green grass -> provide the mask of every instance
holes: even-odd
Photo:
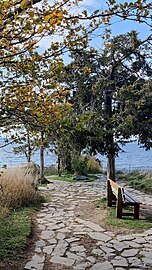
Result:
[[[14,265],[18,265],[18,260],[23,257],[19,254],[21,254],[23,250],[25,250],[27,246],[28,242],[28,238],[32,237],[31,236],[32,230],[32,218],[31,220],[32,214],[37,210],[41,208],[42,202],[45,202],[45,198],[38,194],[34,201],[33,202],[29,207],[25,207],[14,210],[11,210],[7,208],[4,208],[0,207],[0,269],[7,269],[8,265],[13,265],[11,266],[15,268],[9,268],[12,269],[16,269]]]
[[[124,181],[129,185],[135,189],[137,189],[149,194],[151,194],[152,192],[152,173],[148,172],[144,172],[132,171],[134,172],[126,173],[118,172],[116,175],[118,179]]]
[[[4,259],[13,255],[14,255],[15,250],[21,249],[25,247],[27,243],[27,237],[30,235],[31,231],[31,210],[27,209],[28,208],[24,208],[19,210],[10,212],[7,216],[3,217],[1,217],[0,222],[0,260],[4,260]]]
[[[57,180],[71,182],[78,182],[78,181],[79,180],[75,180],[73,180],[74,175],[72,174],[66,174],[61,176],[55,175],[53,175],[47,176],[48,181],[49,180]],[[80,180],[79,181],[82,181],[80,182],[93,181],[97,179],[98,178],[94,175],[88,175],[87,177],[89,178],[86,180]]]
[[[96,201],[96,207],[107,210],[107,214],[105,220],[104,219],[105,225],[107,225],[121,228],[125,228],[131,230],[135,230],[139,231],[148,229],[152,227],[152,215],[148,215],[138,220],[134,220],[133,217],[126,216],[121,219],[116,218],[116,208],[114,207],[107,207],[107,202],[106,198],[103,198]],[[126,209],[123,211],[130,211],[130,209]]]

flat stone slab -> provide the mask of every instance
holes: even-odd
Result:
[[[75,260],[71,258],[66,257],[68,258],[57,256],[55,256],[51,258],[50,261],[51,262],[57,264],[59,264],[64,265],[68,267],[72,266],[75,262]]]
[[[130,257],[134,257],[138,254],[138,250],[134,249],[127,249],[129,250],[124,250],[121,254],[122,256],[127,258]]]
[[[94,264],[91,268],[90,270],[113,270],[114,269],[111,263],[107,261],[104,262],[100,263],[98,263]]]
[[[73,253],[73,251],[76,252],[81,252],[86,251],[86,250],[83,245],[76,245],[70,249]]]
[[[51,239],[51,238],[54,234],[54,232],[49,230],[44,230],[46,231],[42,231],[41,236],[42,239],[44,240]]]
[[[116,256],[114,260],[111,261],[111,263],[112,263],[114,267],[128,267],[128,263],[126,259],[120,256]]]
[[[29,269],[43,270],[44,262],[45,258],[46,257],[42,256],[36,254],[32,257],[31,261],[27,262],[27,263],[24,268],[24,269],[31,270]]]
[[[46,246],[43,248],[43,252],[49,255],[50,254],[51,254],[55,246],[56,245],[49,245],[51,246]]]
[[[112,238],[107,235],[103,233],[97,232],[89,232],[88,235],[93,239],[101,241],[106,242],[110,240],[112,240],[110,239]]]

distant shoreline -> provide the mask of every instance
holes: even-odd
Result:
[[[152,170],[152,150],[146,151],[138,145],[137,141],[126,143],[122,148],[124,152],[120,153],[119,152],[119,157],[116,158],[116,169],[119,170],[125,171],[142,170]],[[14,167],[24,163],[27,163],[25,157],[22,155],[16,156],[12,151],[12,145],[8,145],[10,146],[5,147],[5,149],[1,148],[0,151],[0,167],[1,167],[5,164],[9,167]],[[45,154],[45,166],[55,165],[56,163],[57,158],[55,154],[50,152],[48,156],[46,152]],[[106,157],[99,154],[97,154],[97,159],[98,157],[101,161],[103,168],[103,170],[106,170],[106,165],[107,161]],[[39,164],[39,152],[38,150],[34,156],[33,155],[32,161],[38,164]]]

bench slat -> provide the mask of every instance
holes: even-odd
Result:
[[[132,197],[129,193],[125,191],[124,194],[126,202],[127,201],[128,201],[136,203],[140,203],[137,199]]]

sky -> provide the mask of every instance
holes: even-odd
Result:
[[[112,32],[111,37],[116,36],[122,34],[124,34],[132,30],[137,30],[135,31],[139,32],[139,36],[142,40],[150,34],[149,27],[148,27],[144,24],[134,23],[136,22],[130,21],[120,21],[120,19],[115,17],[113,17],[112,22],[112,26],[111,24],[110,28]],[[78,7],[75,7],[70,10],[71,13],[79,13],[84,9],[88,11],[88,14],[91,14],[94,10],[98,9],[102,11],[106,9],[107,5],[106,4],[106,0],[83,0],[79,5]],[[91,36],[93,38],[91,44],[91,46],[96,47],[94,48],[99,49],[102,47],[104,40],[100,37],[96,37],[102,35],[104,32],[105,27],[103,27],[103,25]],[[51,39],[48,37],[49,38],[44,38],[40,43],[41,50],[47,49],[50,44]],[[54,41],[60,41],[60,37],[56,35],[53,38]],[[119,0],[117,2],[125,3],[128,0]],[[49,0],[50,4],[54,2],[54,0]]]
[[[127,21],[121,20],[117,17],[113,17],[112,22],[112,26],[111,24],[110,28],[112,32],[112,36],[118,36],[116,35],[124,34],[132,30],[139,32],[139,37],[142,38],[143,38],[147,37],[150,33],[150,27],[146,26],[146,24],[142,24],[136,23],[132,21]],[[105,0],[84,0],[81,5],[82,7],[83,8],[87,10],[91,13],[96,9],[103,10],[107,7],[106,2]],[[94,46],[100,46],[100,44],[99,39],[94,40]],[[121,0],[117,0],[117,2],[122,4],[127,1],[128,2],[135,2],[133,1]],[[96,32],[98,34],[102,34],[103,30],[101,26]],[[149,2],[151,1],[146,1]]]

